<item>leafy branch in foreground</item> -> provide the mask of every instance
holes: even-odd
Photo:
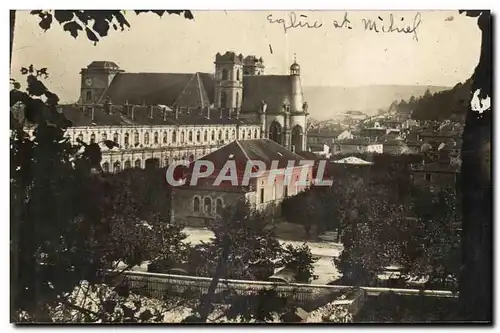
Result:
[[[80,34],[85,34],[87,39],[95,43],[99,42],[102,38],[107,36],[110,29],[118,30],[119,28],[122,32],[125,28],[130,28],[130,24],[126,17],[127,11],[123,10],[34,10],[30,13],[39,17],[39,27],[46,31],[51,28],[54,21],[58,23],[62,26],[63,30],[68,32],[72,37],[77,38]],[[166,14],[169,15],[173,14],[182,15],[187,19],[195,19],[190,10],[136,10],[132,12],[137,15],[144,13],[153,13],[161,17]]]

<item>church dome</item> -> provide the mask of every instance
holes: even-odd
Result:
[[[296,76],[300,75],[300,67],[296,60],[295,55],[294,57],[294,62],[290,67],[290,75],[294,75]]]

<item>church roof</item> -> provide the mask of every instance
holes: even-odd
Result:
[[[160,106],[134,106],[133,118],[132,115],[132,106],[130,106],[128,112],[124,106],[118,105],[111,105],[111,113],[106,112],[102,106],[98,106],[94,107],[94,115],[92,120],[92,112],[90,108],[84,110],[81,106],[73,105],[60,106],[60,110],[73,126],[118,126],[159,125],[209,125],[252,124],[248,120],[225,117],[220,117],[220,111],[211,110],[210,119],[206,115],[206,110],[193,109],[188,113],[186,109],[182,109],[176,118],[175,111],[170,111]]]
[[[208,106],[213,103],[214,90],[213,75],[206,73],[118,73],[114,78],[110,85],[101,98],[101,102],[107,98],[109,98],[112,104],[124,104],[128,101],[129,104],[142,105],[156,105],[160,104],[169,106],[178,105],[194,107],[201,106]]]
[[[281,112],[285,101],[291,104],[292,100],[293,87],[292,84],[294,79],[292,76],[284,75],[258,75],[256,76],[245,76],[243,79],[243,100],[242,111],[255,111],[260,109],[262,101],[265,101],[267,105],[267,112],[272,113]]]
[[[119,67],[115,62],[109,61],[94,61],[90,64],[89,64],[87,68],[106,68],[119,69]]]

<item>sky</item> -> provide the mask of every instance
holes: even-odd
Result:
[[[161,18],[154,14],[137,15],[127,10],[126,17],[132,27],[122,31],[110,30],[109,35],[95,45],[83,35],[75,40],[56,23],[45,33],[38,25],[38,17],[30,15],[28,11],[18,11],[15,28],[11,76],[21,81],[20,68],[32,64],[37,68],[47,67],[50,76],[46,83],[49,88],[60,96],[62,102],[73,102],[78,98],[80,86],[80,70],[95,60],[113,61],[127,72],[169,72],[174,73],[213,72],[215,53],[228,51],[262,57],[266,66],[266,74],[286,74],[295,56],[301,67],[302,84],[309,86],[354,86],[378,84],[452,86],[470,77],[479,59],[481,34],[474,19],[459,15],[457,11],[428,11],[412,12],[404,11],[382,12],[350,11],[346,13],[351,27],[334,28],[333,21],[342,24],[346,11],[295,11],[295,16],[306,15],[301,21],[323,26],[316,28],[290,28],[285,32],[282,23],[270,23],[281,18],[289,25],[291,12],[279,11],[192,11],[196,19],[188,20],[176,15],[166,15]],[[362,19],[388,22],[392,13],[396,27],[417,25],[414,33],[383,32],[377,33],[366,30]]]

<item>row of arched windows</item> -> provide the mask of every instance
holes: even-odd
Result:
[[[116,173],[117,172],[121,171],[121,161],[117,161],[113,163],[113,169],[112,171]],[[102,168],[104,172],[110,172],[110,164],[109,162],[105,162],[102,164]],[[123,165],[124,169],[127,169],[132,167],[132,163],[130,160],[126,160]],[[141,168],[141,159],[136,159],[134,162],[134,167],[137,168]]]
[[[143,144],[147,145],[152,144],[160,144],[160,133],[156,131],[152,134],[152,138],[149,132],[143,133]],[[223,130],[219,128],[217,135],[217,140],[232,140],[236,139],[236,132],[233,128],[230,133],[229,129]],[[193,142],[202,143],[202,131],[198,130],[194,131],[190,129],[187,133],[188,142]],[[254,128],[253,133],[251,129],[246,130],[242,128],[241,132],[240,139],[254,139],[258,138],[258,130]],[[131,144],[131,137],[130,133],[126,132],[123,135],[123,145],[128,146]],[[138,131],[133,132],[133,146],[139,146],[140,142],[140,135]],[[116,144],[121,145],[119,133],[115,132],[112,139]],[[168,144],[168,133],[164,131],[162,137],[162,144]],[[96,143],[97,139],[95,132],[90,134],[90,143]],[[171,139],[172,143],[177,143],[177,133],[175,130],[172,134]],[[183,129],[180,133],[180,143],[185,143],[185,133]],[[208,142],[208,130],[203,130],[203,142]],[[212,141],[216,141],[216,130],[212,129],[210,137]],[[105,132],[101,134],[100,141],[104,141],[108,140],[108,136]],[[80,141],[84,141],[84,137],[81,131],[76,138]]]
[[[213,201],[211,197],[207,196],[204,197],[202,203],[202,199],[198,196],[194,196],[193,201],[193,212],[198,213],[205,213],[211,215],[214,213],[217,214],[221,214],[224,207],[224,203],[222,198],[216,198],[215,203],[215,212],[213,209]]]

